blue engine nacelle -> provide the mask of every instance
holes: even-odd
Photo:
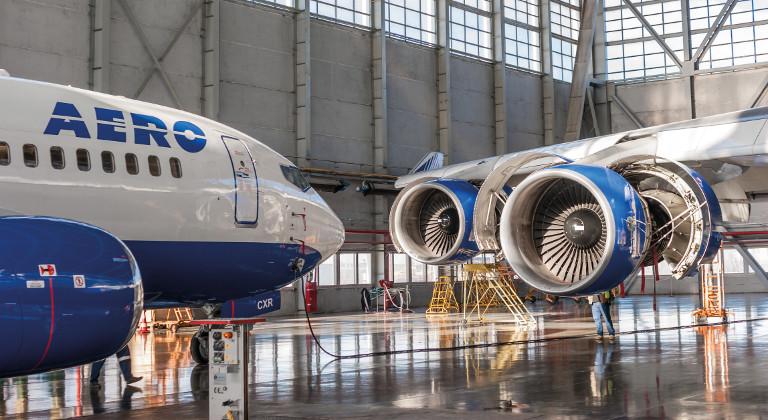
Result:
[[[443,179],[424,182],[410,186],[401,192],[392,208],[390,215],[390,230],[393,241],[399,249],[418,261],[429,264],[448,265],[461,263],[471,258],[478,253],[478,247],[472,236],[472,218],[478,191],[476,187],[464,180]]]
[[[85,364],[108,357],[125,345],[135,331],[143,305],[143,294],[139,272],[131,253],[118,238],[99,228],[67,220],[39,217],[0,217],[0,320],[5,342],[0,348],[0,377],[19,376]]]
[[[613,288],[626,279],[641,263],[648,246],[645,230],[648,214],[644,202],[632,186],[616,172],[603,167],[568,164],[536,171],[518,185],[506,203],[500,221],[500,239],[503,251],[511,267],[529,285],[546,293],[563,296],[589,294]]]

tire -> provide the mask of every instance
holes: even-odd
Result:
[[[535,303],[537,299],[535,296],[530,296],[529,298],[531,302],[531,303]]]
[[[190,352],[192,357],[195,362],[199,364],[204,365],[208,364],[208,335],[207,331],[203,332],[199,331],[192,337],[190,344]]]

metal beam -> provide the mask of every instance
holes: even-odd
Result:
[[[628,107],[620,99],[617,95],[613,94],[611,96],[612,101],[616,103],[619,107],[630,119],[638,128],[644,128],[644,125],[639,121]]]
[[[586,89],[588,103],[590,110],[593,125],[595,132],[595,136],[599,137],[601,135],[598,123],[597,115],[593,99],[592,91],[588,86]]]
[[[501,155],[506,154],[508,149],[507,128],[507,102],[505,48],[506,42],[504,16],[504,10],[505,0],[493,0],[493,47],[494,69],[494,102],[495,124],[495,155]]]
[[[438,75],[438,127],[439,151],[444,154],[444,162],[447,166],[452,163],[452,120],[451,97],[450,68],[450,50],[449,46],[450,32],[449,11],[448,0],[436,0],[437,6],[437,38],[438,44],[437,53]]]
[[[310,77],[311,73],[310,36],[310,0],[298,0],[296,5],[299,10],[296,16],[296,67],[295,71],[296,81],[296,145],[297,165],[307,168],[310,164],[311,138],[311,85]]]
[[[689,0],[681,0],[681,11],[682,21],[683,43],[684,67],[681,72],[684,83],[685,96],[688,100],[686,102],[686,119],[694,119],[696,115],[695,88],[694,70],[697,65],[691,60],[692,52],[689,7]]]
[[[657,42],[665,52],[675,63],[679,68],[683,69],[683,64],[673,51],[670,48],[659,35],[648,21],[644,17],[637,7],[633,4],[631,0],[623,0],[630,10]]]
[[[119,0],[123,7],[131,22],[137,31],[143,44],[152,58],[154,64],[149,76],[151,77],[152,72],[155,70],[159,71],[162,78],[169,90],[178,108],[183,110],[183,107],[160,61],[156,55],[145,35],[141,27],[132,10],[125,0]],[[132,98],[136,99],[141,91],[140,89]],[[195,8],[195,14],[198,9],[202,2]]]
[[[750,252],[741,244],[736,244],[735,246],[740,255],[744,258],[745,262],[752,268],[756,275],[759,280],[768,288],[768,276],[763,268]]]
[[[553,145],[555,140],[554,133],[554,85],[552,61],[552,40],[550,10],[550,2],[546,0],[539,2],[539,6],[541,23],[541,42],[542,82],[543,129],[544,137],[544,145]]]
[[[372,67],[373,89],[373,117],[374,123],[373,140],[374,174],[387,174],[388,146],[387,79],[387,40],[385,30],[385,14],[386,0],[371,0],[372,22]],[[389,212],[388,198],[380,194],[373,194],[372,219],[374,229],[385,229],[389,226],[380,222],[388,218]],[[375,266],[382,267],[386,262],[383,252],[374,252]],[[384,251],[386,245],[377,245],[376,248]]]
[[[763,98],[768,92],[768,76],[763,80],[762,84],[761,82],[762,87],[757,93],[753,99],[750,103],[748,107],[751,108],[757,107],[759,105]]]
[[[591,60],[591,56],[597,12],[600,8],[601,1],[597,0],[583,0],[582,7],[582,19],[578,39],[576,55],[574,59],[574,66],[568,105],[564,141],[579,140],[585,100],[585,92],[590,74],[589,67]]]
[[[220,75],[220,0],[205,0],[203,12],[203,66],[202,115],[211,119],[218,120],[219,109]]]
[[[373,29],[372,44],[373,107],[374,132],[373,130],[374,173],[386,174],[387,156],[387,77],[385,24],[385,0],[371,0]]]
[[[738,0],[727,0],[717,17],[694,54],[692,58],[693,61],[697,66],[703,56],[712,45],[713,42],[719,32],[722,28],[726,19],[727,19],[735,6]]]
[[[92,18],[92,58],[91,75],[92,87],[93,91],[108,93],[110,92],[110,44],[111,22],[111,0],[91,0]]]

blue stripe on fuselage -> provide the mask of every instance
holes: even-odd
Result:
[[[199,306],[205,303],[219,303],[277,289],[293,281],[297,274],[290,269],[294,258],[301,257],[306,261],[301,276],[307,273],[321,260],[321,253],[307,246],[302,254],[302,245],[294,244],[231,242],[180,242],[158,241],[124,241],[135,256],[143,280],[145,295],[145,307],[149,309],[177,306]]]

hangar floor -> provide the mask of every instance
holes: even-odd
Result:
[[[614,342],[594,340],[594,326],[589,307],[564,299],[554,306],[541,301],[532,307],[539,324],[526,332],[504,322],[502,313],[491,315],[485,325],[461,326],[459,315],[426,318],[425,314],[346,314],[313,317],[313,325],[322,345],[331,352],[345,355],[392,350],[405,352],[383,356],[336,360],[318,351],[303,318],[274,318],[254,329],[251,346],[250,418],[471,418],[542,417],[561,416],[613,418],[637,417],[756,418],[767,413],[768,363],[768,295],[729,295],[727,301],[736,322],[692,328],[690,312],[698,305],[694,296],[658,297],[656,312],[652,296],[638,296],[616,301],[612,312],[619,334]],[[207,418],[207,370],[196,368],[187,351],[194,329],[182,329],[177,335],[166,331],[134,336],[130,344],[135,374],[145,377],[133,387],[123,384],[115,357],[108,358],[100,391],[91,393],[87,381],[89,366],[21,378],[0,380],[0,418],[63,418],[95,415],[106,419]],[[437,349],[465,345],[473,347],[446,351]],[[486,345],[514,341],[519,344]]]

